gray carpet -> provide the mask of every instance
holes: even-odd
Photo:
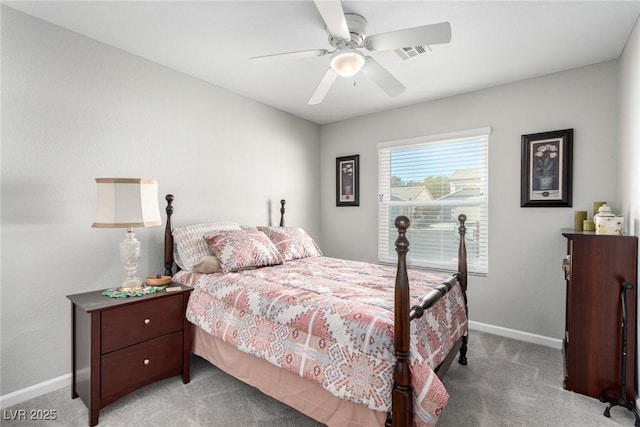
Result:
[[[560,426],[564,427],[613,426],[634,426],[633,413],[623,408],[613,408],[610,420],[602,415],[605,405],[597,400],[563,390],[562,356],[560,351],[471,330],[469,345],[469,365],[465,367],[453,364],[444,381],[451,398],[438,423],[438,427]],[[267,426],[316,427],[320,424],[228,376],[200,358],[194,357],[192,364],[192,381],[184,386],[178,376],[150,385],[106,407],[101,411],[98,425],[102,427],[131,426],[214,426],[227,427]],[[1,425],[9,426],[88,426],[88,412],[81,399],[70,399],[70,386],[4,410]],[[19,409],[32,410],[56,410],[56,421],[10,421],[10,412]]]

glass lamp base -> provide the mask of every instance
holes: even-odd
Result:
[[[141,252],[141,243],[136,238],[131,228],[128,228],[125,239],[120,244],[120,253],[121,261],[127,273],[125,280],[120,285],[119,290],[123,292],[130,291],[134,291],[142,289],[143,285],[142,281],[136,276],[137,268],[140,260]]]
[[[135,277],[133,278],[128,278],[124,281],[123,281],[118,289],[119,291],[124,292],[141,290],[143,288],[143,284],[141,280],[139,278]]]

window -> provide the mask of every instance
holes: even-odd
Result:
[[[467,216],[466,227],[466,241],[469,272],[487,273],[488,258],[488,143],[490,127],[460,132],[378,144],[379,172],[378,258],[380,262],[396,263],[398,258],[394,248],[397,232],[394,222],[397,216],[404,215],[410,219],[411,225],[407,233],[410,244],[407,260],[408,265],[446,270],[457,271],[458,237],[458,214],[463,213]]]

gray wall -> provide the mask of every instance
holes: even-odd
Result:
[[[620,146],[619,159],[620,195],[623,207],[621,212],[626,218],[627,231],[636,235],[640,235],[640,166],[640,107],[640,20],[636,25],[628,41],[620,61]]]
[[[489,126],[493,129],[489,144],[489,271],[486,277],[474,276],[469,279],[470,317],[472,321],[558,339],[562,338],[564,329],[565,284],[560,266],[567,245],[560,232],[561,228],[573,227],[573,209],[592,210],[593,200],[607,200],[618,213],[621,205],[617,189],[618,91],[618,62],[612,61],[555,74],[327,125],[322,127],[321,191],[321,215],[324,249],[326,255],[369,261],[377,260],[377,143]],[[521,134],[574,128],[573,208],[520,208],[520,182]],[[360,207],[335,207],[335,157],[351,154],[360,154]]]
[[[160,179],[160,192],[176,194],[176,223],[212,220],[236,220],[246,224],[277,222],[279,198],[289,199],[288,223],[302,225],[318,239],[326,255],[369,261],[376,261],[377,142],[487,126],[494,128],[490,143],[490,274],[470,277],[471,320],[560,339],[564,320],[564,283],[559,265],[566,246],[559,229],[573,226],[573,209],[590,209],[593,200],[605,199],[628,217],[630,230],[638,235],[640,165],[640,29],[636,28],[620,62],[609,62],[320,127],[208,84],[2,7],[2,208],[1,305],[2,359],[0,392],[2,396],[68,374],[70,366],[69,305],[64,295],[114,286],[123,275],[116,248],[125,231],[92,229],[95,199],[94,176],[146,176]],[[520,208],[520,134],[574,127],[574,208]],[[361,207],[335,208],[335,156],[361,154]],[[141,275],[161,270],[162,229],[151,227],[137,232],[144,245]]]
[[[619,158],[620,194],[623,208],[620,212],[625,216],[627,232],[639,236],[640,232],[640,167],[640,114],[640,21],[639,21],[629,39],[620,60],[620,83],[619,87],[620,99],[620,145]],[[636,354],[636,366],[640,366],[640,354]],[[640,389],[640,378],[637,378],[636,390]],[[640,327],[636,327],[636,332],[640,337]]]
[[[2,247],[1,326],[2,338],[1,395],[70,373],[70,307],[64,295],[117,286],[124,276],[117,248],[126,230],[92,229],[96,192],[94,177],[106,176],[158,178],[161,197],[168,192],[175,193],[175,224],[233,219],[244,224],[278,223],[279,199],[286,198],[291,206],[288,223],[302,225],[313,235],[319,235],[319,126],[241,97],[211,85],[2,6]],[[143,258],[138,272],[142,276],[162,272],[162,227],[136,230],[143,245]]]

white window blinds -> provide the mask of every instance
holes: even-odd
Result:
[[[411,246],[407,257],[408,265],[455,271],[457,267],[458,239],[458,215],[464,213],[467,217],[466,241],[469,272],[486,273],[488,264],[488,144],[490,127],[459,132],[378,144],[379,163],[379,186],[378,247],[379,261],[394,263],[398,260],[394,245],[398,231],[393,223],[398,215],[406,215],[412,222],[407,235]]]

